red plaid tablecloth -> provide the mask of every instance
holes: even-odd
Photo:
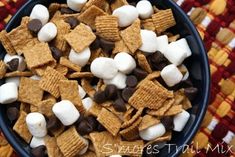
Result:
[[[206,115],[200,129],[196,135],[191,145],[190,144],[191,151],[187,151],[181,156],[215,157],[235,156],[235,100],[234,102],[235,94],[235,0],[175,0],[190,17],[196,26],[203,40],[208,53],[212,78],[212,86],[210,102]],[[26,0],[0,0],[0,30],[4,28],[5,24]],[[0,135],[0,157],[8,157],[17,156],[4,139],[3,135]]]

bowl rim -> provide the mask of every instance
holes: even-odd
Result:
[[[162,1],[168,1],[168,2],[174,9],[174,13],[176,14],[180,14],[190,28],[192,35],[195,39],[196,44],[198,45],[202,55],[203,63],[208,63],[204,65],[205,80],[203,86],[205,86],[205,96],[202,103],[201,108],[201,112],[199,112],[196,122],[189,135],[185,137],[184,142],[184,144],[188,144],[191,141],[198,130],[206,112],[209,100],[210,90],[210,86],[211,78],[210,73],[209,62],[207,54],[203,44],[203,42],[196,28],[192,22],[182,9],[172,0],[159,0]],[[29,155],[23,147],[17,142],[15,137],[10,134],[12,134],[12,130],[6,124],[2,117],[0,117],[0,127],[2,132],[8,141],[11,146],[13,147],[16,152],[17,153],[25,157],[30,157]],[[7,24],[5,28],[6,30],[10,30],[13,21],[20,17],[19,13],[25,11],[23,10],[29,6],[34,0],[28,0],[15,14],[10,20]],[[179,151],[176,152],[172,154],[172,157],[179,156],[181,151],[184,148],[180,147]],[[1,106],[0,110],[2,110]]]

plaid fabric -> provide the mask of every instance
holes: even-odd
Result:
[[[191,149],[185,150],[182,156],[211,157],[218,157],[235,156],[235,135],[234,137],[235,129],[235,100],[234,102],[235,94],[235,0],[175,0],[190,17],[196,26],[203,40],[208,53],[212,78],[212,86],[210,102],[206,115],[197,134],[196,135],[191,145],[186,147]],[[6,23],[17,10],[26,0],[0,0],[0,30],[3,29]],[[16,156],[11,147],[5,142],[0,142],[0,157],[7,157]],[[0,135],[0,141],[3,141],[3,135]]]

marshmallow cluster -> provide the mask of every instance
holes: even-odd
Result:
[[[31,12],[30,16],[30,20],[35,19],[37,19],[41,21],[44,26],[48,21],[49,19],[49,13],[48,9],[44,6],[40,4],[36,4],[38,5],[35,5]]]
[[[155,43],[157,47],[157,50],[163,53],[164,51],[165,53],[165,51],[168,46],[168,36],[167,35],[163,35],[158,37],[157,36],[156,43]]]
[[[156,138],[161,136],[165,134],[166,130],[163,124],[161,123],[154,125],[150,127],[140,131],[139,133],[140,137],[144,140],[149,141],[156,139]]]
[[[183,130],[188,121],[190,117],[190,115],[187,111],[183,110],[182,112],[174,116],[173,121],[174,126],[173,130],[179,132]]]
[[[24,71],[26,67],[26,64],[23,57],[18,55],[12,55],[12,56],[8,54],[6,54],[3,60],[5,64],[6,63],[7,64],[9,62],[13,59],[18,59],[19,61],[18,68],[17,66],[17,71]]]
[[[3,104],[8,104],[14,102],[18,99],[18,88],[16,83],[10,82],[8,83],[6,83],[0,86],[0,103]]]
[[[81,67],[85,66],[90,58],[91,54],[89,47],[85,48],[82,52],[75,52],[72,48],[69,54],[69,59],[72,63],[76,64]]]
[[[87,0],[67,0],[67,4],[69,8],[75,11],[80,12],[83,6],[86,4]]]

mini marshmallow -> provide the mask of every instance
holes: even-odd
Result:
[[[91,53],[89,47],[85,48],[82,52],[76,53],[78,52],[75,52],[72,48],[69,54],[69,59],[72,63],[76,64],[81,67],[85,66],[87,63],[91,55]]]
[[[56,37],[57,33],[57,28],[55,24],[51,22],[50,22],[46,24],[45,24],[38,33],[38,40],[41,42],[48,42],[52,40]]]
[[[42,114],[37,112],[32,112],[34,113],[29,113],[26,118],[26,123],[28,127],[29,132],[34,136],[40,138],[45,137],[47,134],[46,122],[45,118]]]
[[[19,87],[20,81],[20,77],[8,77],[10,78],[6,78],[5,81],[7,83],[15,83],[17,87]]]
[[[67,4],[69,8],[75,11],[80,12],[83,6],[86,4],[87,0],[67,0]]]
[[[159,123],[143,130],[139,131],[139,134],[142,139],[148,141],[156,139],[156,138],[161,136],[165,134],[166,130],[163,124],[161,123]]]
[[[37,75],[34,75],[30,77],[30,79],[35,80],[41,80],[41,77]]]
[[[45,145],[44,138],[33,137],[31,140],[30,145],[31,148],[35,148],[42,145]]]
[[[104,78],[104,82],[106,85],[111,84],[115,85],[118,89],[124,89],[126,86],[126,80],[127,76],[124,74],[120,72],[118,72],[116,76],[113,78],[109,80],[105,79]]]
[[[78,110],[76,108],[73,103],[67,100],[63,100],[59,102],[54,105],[52,109],[53,112],[56,116],[63,124],[63,125],[67,126],[71,125],[75,122],[77,121],[80,116],[80,114]]]
[[[154,12],[152,5],[149,1],[145,0],[142,0],[138,2],[136,6],[136,8],[138,11],[140,18],[145,19],[150,18],[151,16]]]
[[[16,84],[17,83],[9,82],[11,83],[6,83],[0,86],[0,103],[3,104],[8,104],[14,102],[18,99],[18,88]]]
[[[157,47],[157,50],[163,53],[164,53],[164,52],[168,45],[168,36],[167,35],[164,35],[157,37],[155,45],[156,43]]]
[[[182,73],[179,70],[174,64],[170,64],[163,68],[160,74],[162,78],[169,87],[171,87],[175,85],[181,81],[183,77]]]
[[[85,138],[83,138],[84,142],[86,145],[86,147],[81,150],[78,154],[78,155],[82,155],[86,153],[89,147],[89,141]]]
[[[184,38],[182,38],[172,43],[176,44],[181,48],[187,53],[187,57],[191,56],[192,54],[192,52],[190,48],[186,39]]]
[[[78,86],[78,92],[81,99],[83,99],[85,97],[86,93],[84,89],[79,85]]]
[[[20,71],[24,71],[26,68],[26,64],[23,57],[18,55],[14,55],[12,56],[8,54],[6,54],[4,58],[4,63],[6,63],[6,64],[12,60],[13,59],[18,59],[19,60],[19,64],[17,70]]]
[[[156,43],[157,43],[157,37],[156,33],[150,30],[144,30],[142,29],[140,33],[141,33],[141,37],[142,43],[141,47],[139,48],[140,50],[145,52],[148,53],[153,53],[157,51],[158,47]]]
[[[82,103],[84,108],[88,111],[92,106],[93,104],[93,100],[89,97],[82,99]]]
[[[31,12],[30,16],[30,20],[35,19],[37,19],[41,21],[44,26],[48,21],[49,19],[49,13],[48,9],[44,6],[40,4],[36,4],[38,5],[35,5]]]
[[[117,154],[115,155],[111,155],[108,157],[122,157],[122,156]]]
[[[106,79],[111,79],[115,76],[117,75],[118,71],[118,69],[116,65],[114,60],[111,58],[103,57],[99,57],[92,61],[90,68],[91,71],[93,75],[99,78]]]
[[[114,10],[112,14],[113,15],[118,17],[118,23],[120,27],[126,27],[130,25],[137,19],[139,15],[138,16],[138,11],[134,6],[130,5],[126,5],[122,6]]]
[[[125,52],[121,52],[117,54],[114,58],[115,63],[119,71],[123,73],[128,74],[132,72],[132,70],[136,68],[136,63],[134,58],[129,54]]]
[[[190,115],[187,111],[183,110],[182,112],[174,116],[173,121],[174,126],[173,130],[179,132],[183,130],[190,117]]]

